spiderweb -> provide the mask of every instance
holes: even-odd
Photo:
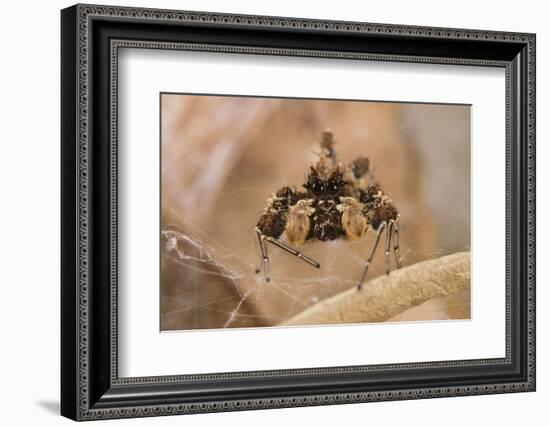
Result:
[[[169,299],[176,299],[183,307],[165,312],[168,321],[175,322],[170,316],[179,316],[180,320],[189,322],[189,328],[234,327],[273,325],[312,305],[342,289],[353,285],[353,281],[348,278],[338,279],[329,263],[323,276],[311,272],[307,277],[307,269],[296,259],[272,249],[270,253],[272,264],[272,281],[266,282],[262,272],[255,274],[256,264],[228,250],[215,241],[207,241],[191,235],[188,231],[175,225],[168,225],[162,228],[163,250],[163,264],[168,271],[166,279],[172,278],[176,274],[180,279],[174,290],[165,295]],[[296,276],[287,275],[289,269],[299,270]],[[250,245],[255,252],[254,240],[251,234]],[[285,267],[290,263],[297,263],[289,268]],[[360,259],[356,258],[355,262],[360,265]]]
[[[296,258],[274,248],[270,250],[272,281],[266,282],[262,272],[254,273],[259,257],[253,259],[235,252],[196,228],[194,233],[183,227],[168,223],[162,229],[163,329],[190,329],[273,326],[326,299],[357,284],[357,279],[364,265],[364,253],[372,242],[373,236],[360,243],[342,241],[309,243],[304,250],[322,263],[322,269],[318,271],[302,263]],[[415,257],[437,258],[449,252],[442,249],[427,250],[420,248]],[[378,264],[373,265],[371,277],[382,274],[383,254],[381,249],[375,260]],[[404,248],[402,259],[405,264],[412,259],[413,248]],[[257,257],[257,250],[251,233],[249,250]],[[439,315],[442,319],[447,318],[447,314],[442,309]]]

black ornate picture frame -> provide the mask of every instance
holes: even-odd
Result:
[[[61,344],[61,414],[75,420],[84,420],[240,410],[529,391],[535,391],[535,34],[345,22],[83,5],[76,5],[61,12],[62,87],[61,158],[62,221]],[[117,277],[117,124],[118,51],[122,47],[208,51],[234,53],[440,64],[491,66],[506,69],[506,354],[505,358],[362,366],[328,366],[321,368],[172,376],[120,378],[118,374]]]

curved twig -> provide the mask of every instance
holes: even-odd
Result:
[[[470,252],[462,252],[415,264],[392,272],[388,275],[383,275],[364,284],[362,290],[358,291],[355,287],[323,301],[303,311],[280,325],[306,325],[379,322],[387,320],[408,309],[435,298],[441,297],[461,291],[470,289]]]

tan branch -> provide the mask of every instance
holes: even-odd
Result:
[[[353,288],[321,302],[305,310],[289,320],[285,321],[282,325],[303,325],[328,324],[378,322],[385,321],[406,310],[432,299],[449,295],[461,291],[470,290],[470,252],[462,252],[415,264],[392,272],[387,276],[382,276],[365,283],[361,291]]]

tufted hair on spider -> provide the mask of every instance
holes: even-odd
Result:
[[[330,129],[326,129],[326,130],[322,132],[320,144],[322,150],[325,153],[326,157],[331,159],[334,165],[336,162],[336,153],[334,147],[335,140],[332,132]]]
[[[267,204],[261,217],[256,227],[266,236],[275,238],[279,238],[283,233],[285,231],[289,207],[297,204],[300,200],[304,199],[306,194],[288,186],[283,186],[267,200]]]

